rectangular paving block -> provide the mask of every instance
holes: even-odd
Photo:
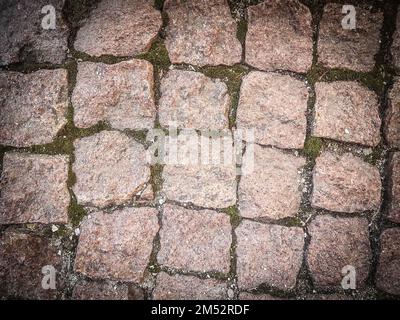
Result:
[[[301,149],[304,144],[307,123],[306,116],[308,97],[308,90],[305,83],[290,76],[274,73],[252,72],[243,78],[240,93],[239,105],[237,112],[237,128],[244,130],[255,130],[253,142],[266,145],[271,145],[283,148],[288,148]]]
[[[59,64],[63,63],[67,55],[69,30],[62,13],[65,0],[37,0],[33,1],[29,0],[1,0],[0,23],[0,65],[5,65],[18,62],[35,63],[48,63]],[[52,24],[54,20],[54,27]]]
[[[156,282],[156,286],[153,292],[153,299],[156,300],[227,300],[227,284],[222,281],[213,279],[201,279],[193,276],[175,275],[170,275],[164,272],[160,272],[157,277]]]
[[[160,231],[160,249],[156,260],[162,265],[189,271],[207,272],[212,271],[227,273],[230,268],[230,249],[232,241],[230,219],[227,214],[209,210],[192,210],[183,208],[178,206],[165,205],[162,219],[162,227]]]
[[[335,68],[348,69],[361,72],[367,72],[372,70],[375,64],[374,56],[377,54],[380,46],[380,38],[383,21],[383,13],[379,11],[373,11],[365,5],[358,5],[354,6],[355,20],[355,29],[349,29],[346,18],[351,12],[345,8],[347,13],[342,13],[344,4],[330,3],[325,5],[319,29],[318,50],[318,61],[324,66],[330,68]],[[345,29],[342,24],[343,19],[346,27]]]
[[[74,48],[89,55],[94,56],[110,55],[123,57],[136,55],[147,52],[150,48],[153,41],[156,37],[162,25],[161,13],[153,7],[154,1],[148,0],[101,0],[77,32]]]
[[[246,36],[245,52],[245,62],[255,68],[267,71],[282,70],[288,70],[296,72],[305,73],[311,68],[312,62],[313,45],[312,38],[312,18],[310,10],[304,5],[296,0],[274,0],[270,1],[265,1],[257,5],[249,6],[247,10],[248,20],[248,28]]]
[[[2,98],[0,105],[0,144],[18,147],[25,147],[51,143],[67,122],[66,118],[68,106],[68,88],[67,71],[63,69],[56,69],[52,70],[40,70],[27,74],[10,71],[0,71],[0,95]]]
[[[11,152],[7,152],[4,156],[1,180],[0,209],[0,224],[41,223],[45,224],[56,223],[68,223],[68,207],[70,203],[70,196],[67,185],[69,156],[56,156]]]
[[[380,241],[380,245],[381,251],[377,269],[376,278],[376,284],[378,288],[388,293],[396,295],[400,295],[400,228],[391,228],[386,230],[381,234]]]
[[[394,34],[393,37],[393,41],[391,49],[391,53],[393,57],[393,62],[396,67],[400,70],[400,12],[398,12],[397,17],[396,25],[396,29]]]
[[[369,146],[376,146],[380,141],[380,132],[381,120],[379,114],[379,103],[377,95],[372,91],[362,86],[356,82],[340,81],[330,83],[318,82],[315,87],[316,93],[315,116],[312,131],[313,136],[328,138],[341,141],[356,143]]]
[[[167,14],[169,20],[166,32],[167,32],[165,43],[171,62],[175,64],[184,63],[201,66],[210,65],[233,65],[241,61],[242,46],[236,36],[237,26],[230,13],[227,0],[188,0],[183,2],[179,0],[167,0],[164,4],[164,9]]]
[[[396,77],[394,81],[393,87],[390,89],[389,93],[388,110],[386,111],[385,126],[385,135],[387,143],[392,147],[396,148],[400,148],[400,78]]]
[[[125,281],[138,283],[142,282],[145,270],[149,262],[153,246],[153,240],[159,228],[156,209],[143,207],[141,208],[127,208],[115,211],[111,214],[100,212],[91,213],[82,223],[74,267],[75,271],[83,274],[88,277],[95,279],[105,279]]]
[[[304,240],[304,231],[298,227],[287,227],[278,225],[264,224],[247,220],[243,220],[235,231],[237,239],[237,267],[238,285],[240,289],[252,289],[264,284],[282,290],[289,290],[295,287],[299,271],[302,263]]]
[[[72,96],[72,102],[74,109],[74,122],[77,127],[83,128],[87,128],[95,125],[101,121],[107,122],[113,128],[122,130],[126,129],[139,130],[152,128],[154,124],[156,109],[154,101],[154,90],[153,67],[150,63],[144,60],[133,59],[110,65],[102,63],[86,62],[78,63],[78,72],[76,82]]]
[[[382,185],[379,170],[375,167],[348,153],[340,156],[330,152],[326,152],[317,158],[313,173],[313,190],[311,198],[311,206],[339,212],[346,212],[350,213],[368,210],[375,210],[379,208],[381,201],[381,191]]]
[[[61,267],[61,257],[57,253],[57,249],[50,244],[49,239],[39,236],[7,230],[0,235],[0,299],[41,299],[46,300],[59,298],[64,288],[65,281]],[[47,289],[41,285],[44,278],[45,285],[50,285],[54,279],[55,289]],[[55,272],[55,278],[50,278],[48,282],[44,277],[49,274],[51,269]]]
[[[241,177],[238,190],[240,216],[252,218],[266,217],[272,219],[280,219],[296,215],[300,206],[302,192],[300,171],[305,164],[305,159],[301,157],[297,157],[272,148],[266,148],[256,145],[252,145],[253,151],[247,146],[246,152],[254,152],[254,159],[245,155],[244,159],[243,168],[244,173]],[[254,166],[252,173],[246,168],[250,166]]]
[[[307,262],[315,286],[329,288],[342,288],[342,282],[343,278],[342,269],[346,267],[355,271],[356,288],[358,289],[365,285],[365,282],[368,276],[371,264],[371,252],[368,228],[368,220],[364,218],[338,218],[328,215],[320,215],[313,220],[308,228],[311,239],[308,249],[307,256]]]
[[[388,217],[391,221],[395,222],[400,223],[400,152],[395,152],[392,156],[390,162],[390,190],[391,188],[390,197],[390,201]]]

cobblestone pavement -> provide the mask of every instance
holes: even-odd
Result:
[[[343,28],[343,3],[288,0],[197,1],[97,0],[52,0],[22,1],[0,0],[0,171],[0,298],[65,299],[397,299],[400,293],[400,11],[395,1],[346,1],[356,6],[356,31]],[[243,161],[240,165],[152,163],[145,154],[154,143],[145,137],[154,128],[163,130],[171,140],[170,122],[181,128],[222,130],[230,146],[239,130],[254,129],[254,140],[243,136]],[[44,29],[42,8],[50,3],[55,10],[55,29]],[[185,150],[194,145],[181,140]],[[347,288],[354,276],[354,287]]]

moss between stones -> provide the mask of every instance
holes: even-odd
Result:
[[[304,142],[304,147],[302,151],[304,155],[312,159],[314,159],[319,156],[320,153],[323,146],[323,142],[321,138],[308,136],[310,137],[307,137],[305,143]]]
[[[230,217],[232,227],[235,228],[239,225],[242,220],[242,219],[239,213],[237,206],[232,206],[222,210],[222,212],[223,212],[229,215]]]
[[[136,56],[136,58],[146,60],[153,64],[153,66],[163,69],[168,69],[171,64],[168,53],[163,40],[159,37],[158,36],[152,44],[151,47],[148,52]]]

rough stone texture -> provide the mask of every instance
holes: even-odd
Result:
[[[308,300],[325,301],[336,301],[349,300],[353,300],[353,297],[348,295],[342,294],[320,294],[316,293],[314,294],[310,294],[306,295],[304,300]]]
[[[68,223],[68,208],[70,201],[70,195],[67,187],[68,171],[68,156],[60,156],[40,155],[24,153],[11,153],[7,152],[4,156],[3,165],[3,170],[0,182],[0,224],[37,223]]]
[[[300,206],[301,198],[300,173],[301,167],[305,165],[305,159],[300,157],[296,157],[275,149],[267,148],[263,148],[257,145],[253,145],[254,151],[254,169],[250,174],[248,169],[253,163],[253,159],[245,157],[243,165],[245,173],[242,176],[238,188],[240,214],[244,217],[251,218],[266,217],[272,219],[279,219],[296,215]],[[251,151],[247,148],[246,153]]]
[[[312,206],[339,212],[353,212],[378,209],[381,201],[381,181],[379,171],[377,168],[348,153],[341,156],[326,152],[316,159],[316,163],[313,174],[313,192],[311,198]]]
[[[386,117],[385,131],[386,139],[389,145],[393,147],[400,148],[400,78],[396,78],[393,86],[389,94],[389,106]]]
[[[153,292],[153,299],[158,300],[227,300],[227,287],[225,282],[213,279],[200,279],[196,277],[190,276],[175,275],[171,276],[164,272],[160,272],[157,277],[156,286]]]
[[[207,65],[233,65],[240,62],[242,49],[239,41],[236,36],[237,26],[230,13],[229,7],[226,0],[190,0],[183,2],[179,0],[167,0],[164,4],[164,9],[168,15],[169,21],[167,29],[167,35],[165,43],[168,51],[169,57],[172,63],[185,63],[202,66]]]
[[[128,300],[128,286],[124,284],[113,283],[107,282],[103,282],[85,281],[83,280],[78,282],[75,286],[73,290],[72,297],[73,300]]]
[[[86,218],[81,225],[81,229],[74,268],[76,272],[79,272],[91,278],[139,282],[143,281],[143,275],[149,261],[154,238],[159,228],[156,208],[126,208],[109,214],[101,212],[92,213],[90,218]]]
[[[188,128],[202,130],[208,129],[213,130],[220,130],[228,128],[228,115],[230,104],[230,99],[227,86],[221,80],[209,78],[200,73],[180,70],[172,70],[162,79],[161,86],[161,95],[159,107],[159,117],[161,125],[166,127],[173,123],[179,128]]]
[[[146,163],[146,157],[144,147],[133,139],[120,132],[110,131],[103,131],[92,136],[83,138],[75,141],[74,145],[75,149],[75,160],[73,164],[73,170],[76,175],[76,182],[73,189],[79,204],[100,207],[104,207],[113,204],[121,204],[130,200],[145,187],[150,177],[150,171],[149,167]]]
[[[268,294],[254,294],[245,292],[241,292],[239,295],[239,300],[283,300],[276,297],[272,296]]]
[[[198,271],[202,272],[215,271],[226,273],[229,272],[230,264],[230,247],[232,241],[230,219],[228,215],[209,210],[203,210],[199,211],[186,209],[176,206],[167,205],[164,209],[160,234],[160,241],[161,247],[157,259],[160,264],[170,267],[191,271]]]
[[[67,71],[63,69],[57,69],[55,70],[41,70],[27,74],[9,71],[0,73],[0,144],[21,147],[51,143],[59,131],[67,123],[66,116],[68,105],[68,94]]]
[[[232,140],[230,136],[226,136],[227,143],[221,143],[222,151],[219,163],[213,164],[210,159],[209,164],[205,164],[200,157],[201,152],[200,141],[192,142],[191,139],[184,139],[178,138],[177,147],[178,145],[178,159],[179,163],[175,164],[170,162],[165,165],[163,171],[163,190],[168,199],[184,203],[192,203],[199,206],[211,208],[225,208],[236,204],[236,167],[233,159],[226,162],[223,157],[227,154],[233,157],[233,151],[225,147],[228,145],[232,147]],[[213,144],[217,144],[218,138],[212,138],[207,141],[209,141],[210,151]],[[189,163],[189,157],[194,153],[198,161],[194,163]]]
[[[308,96],[308,90],[305,83],[287,75],[259,72],[252,72],[243,78],[240,94],[239,104],[237,114],[237,129],[254,129],[255,140],[254,142],[267,145],[273,145],[282,148],[293,148],[300,149],[303,147],[306,134],[306,115]]]
[[[400,223],[400,152],[395,152],[391,160],[390,167],[391,174],[390,178],[391,190],[391,195],[388,218],[395,222]]]
[[[161,13],[152,6],[153,1],[145,0],[102,0],[92,12],[84,25],[78,30],[74,47],[76,50],[84,52],[92,56],[110,55],[119,56],[131,56],[143,53],[149,50],[153,41],[162,25]]]
[[[318,44],[318,48],[319,62],[326,67],[349,69],[361,72],[366,72],[372,70],[375,64],[374,57],[378,52],[380,45],[380,32],[383,22],[383,16],[382,12],[371,12],[368,8],[361,6],[355,6],[356,14],[356,30],[347,30],[342,27],[342,19],[347,15],[342,13],[343,4],[336,4],[332,3],[325,6],[323,15],[320,24]]]
[[[63,280],[59,273],[61,270],[61,257],[57,255],[57,250],[51,246],[46,239],[41,237],[27,234],[18,233],[11,231],[5,231],[0,237],[0,298],[39,299],[56,299],[63,286]],[[49,265],[53,266],[56,271],[56,290],[51,289],[47,290],[42,288],[42,280],[44,276],[42,272],[42,268]]]
[[[83,62],[78,64],[77,82],[72,95],[72,103],[74,107],[74,122],[77,127],[86,128],[94,125],[100,121],[108,122],[112,127],[120,130],[127,129],[139,130],[152,128],[154,123],[156,110],[154,100],[154,90],[153,67],[148,61],[134,59],[111,65],[101,63]]]
[[[283,290],[288,290],[294,287],[296,283],[296,279],[302,263],[304,240],[304,233],[302,229],[297,227],[289,227],[274,225],[263,224],[246,220],[243,220],[235,232],[237,236],[237,271],[239,288],[244,289],[249,289],[254,288],[264,283],[270,286]]]
[[[393,229],[388,229],[383,232],[380,238],[380,242],[381,250],[380,257],[377,270],[376,280],[376,284],[378,288],[386,292],[397,295],[400,295],[400,228],[391,228]]]
[[[271,71],[279,69],[305,73],[311,68],[313,47],[312,38],[312,29],[311,25],[312,17],[308,8],[296,0],[292,1],[286,0],[275,0],[271,1],[266,1],[260,4],[248,7],[248,29],[246,37],[246,63],[247,63],[259,69]]]
[[[61,64],[66,57],[69,31],[62,15],[62,11],[64,0],[54,0],[50,1],[44,0],[38,0],[34,1],[26,0],[1,0],[0,23],[0,65],[3,65],[20,62],[35,63],[48,63]],[[54,7],[56,16],[56,29],[42,29],[42,21],[44,19],[47,25],[47,19],[43,18],[50,12],[41,13],[42,8],[50,4]]]
[[[327,215],[317,216],[311,223],[308,228],[311,239],[307,255],[307,262],[314,284],[318,287],[341,288],[341,283],[343,278],[342,271],[343,267],[350,265],[354,267],[356,272],[356,284],[358,288],[363,286],[368,275],[371,261],[371,253],[368,228],[368,221],[364,218],[338,218]]]
[[[393,58],[393,62],[396,67],[400,69],[400,11],[397,16],[396,30],[393,36],[393,41],[391,51]]]
[[[315,115],[313,131],[313,136],[328,138],[348,142],[357,143],[369,146],[376,146],[380,140],[380,131],[381,121],[379,115],[379,105],[378,98],[374,92],[366,88],[355,82],[337,81],[338,82],[326,83],[320,82],[316,84],[316,94]]]

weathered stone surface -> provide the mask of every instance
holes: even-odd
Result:
[[[227,299],[227,287],[225,282],[213,279],[201,279],[191,276],[175,275],[171,276],[166,273],[162,272],[157,275],[156,286],[153,292],[153,299],[158,300],[220,300]]]
[[[100,121],[108,122],[112,127],[120,130],[127,129],[139,130],[152,128],[154,123],[156,110],[154,100],[154,90],[153,67],[148,61],[134,59],[111,65],[101,63],[83,62],[78,64],[77,82],[72,95],[72,103],[74,107],[74,122],[77,127],[87,128],[94,125]]]
[[[143,281],[143,275],[150,258],[154,238],[159,228],[156,208],[126,208],[109,214],[101,212],[92,213],[90,218],[86,218],[81,225],[81,229],[74,268],[76,272],[79,272],[89,277],[97,279],[106,279],[139,282]]]
[[[41,70],[27,74],[9,71],[5,72],[0,72],[0,94],[1,98],[0,109],[0,144],[21,147],[51,143],[59,131],[67,123],[66,116],[68,105],[68,94],[67,71],[63,69],[57,69],[55,70]]]
[[[60,156],[40,155],[24,153],[14,153],[8,152],[4,154],[3,169],[0,186],[1,191],[0,198],[0,224],[35,223],[68,223],[68,208],[70,201],[70,195],[67,187],[68,171],[68,156]]]
[[[396,30],[393,36],[393,41],[391,51],[393,58],[393,62],[396,67],[400,69],[400,11],[397,16]]]
[[[391,160],[390,167],[391,174],[390,179],[391,191],[391,195],[388,218],[395,222],[400,223],[400,152],[395,152]]]
[[[208,164],[203,161],[204,154],[201,153],[201,140],[197,139],[194,141],[186,136],[182,138],[178,136],[177,147],[178,163],[172,163],[169,159],[163,170],[163,190],[168,199],[184,203],[192,203],[199,206],[211,208],[225,208],[236,204],[236,166],[233,158],[232,139],[230,135],[226,136],[218,142],[219,138],[214,138],[208,139],[210,150],[212,150],[212,146],[221,142],[221,156],[217,163],[212,163],[212,158],[208,157]],[[227,155],[230,159],[225,161],[224,155]],[[195,162],[191,162],[194,153]]]
[[[386,117],[385,130],[386,139],[389,145],[393,147],[400,148],[400,78],[396,78],[393,86],[389,94],[389,105]]]
[[[126,284],[122,284],[107,282],[85,281],[83,280],[78,282],[75,286],[73,290],[72,297],[73,300],[128,300],[128,287]]]
[[[374,57],[378,52],[380,45],[380,32],[383,21],[383,16],[382,12],[373,12],[365,6],[355,6],[356,16],[356,29],[352,30],[344,29],[342,25],[342,21],[346,15],[342,13],[342,4],[329,3],[325,6],[319,30],[318,48],[319,62],[323,65],[330,68],[342,68],[362,72],[366,72],[372,70],[375,64]]]
[[[305,83],[290,76],[271,73],[257,72],[252,72],[244,77],[241,86],[239,104],[237,114],[237,129],[254,129],[254,142],[267,145],[273,145],[282,148],[293,148],[300,149],[303,147],[306,134],[306,115],[308,96],[308,90]]]
[[[239,295],[239,300],[282,300],[278,298],[270,295],[268,294],[254,294],[245,292],[241,292]]]
[[[74,141],[75,153],[75,160],[73,166],[73,170],[76,175],[76,182],[73,189],[79,204],[100,207],[104,207],[113,204],[121,204],[130,200],[139,192],[146,187],[146,183],[150,177],[150,171],[149,167],[146,163],[146,157],[144,147],[133,139],[122,133],[114,131],[103,131],[97,134]]]
[[[336,301],[349,300],[353,300],[352,296],[347,295],[343,294],[320,294],[316,293],[314,294],[309,294],[304,297],[304,300],[308,300],[325,301]]]
[[[316,163],[313,174],[313,192],[311,198],[312,206],[322,208],[333,211],[350,213],[359,211],[372,210],[379,208],[381,199],[381,181],[379,171],[377,168],[348,153],[341,156],[326,152],[316,159]]]
[[[18,62],[39,63],[51,63],[60,64],[66,59],[69,30],[63,18],[62,11],[64,0],[52,0],[51,2],[44,0],[38,0],[34,1],[26,0],[1,0],[0,23],[0,61],[0,65],[4,65]],[[51,11],[44,7],[50,4],[55,10],[55,29],[43,29],[42,22],[47,27],[49,21],[46,16]],[[43,8],[47,10],[42,13]]]
[[[271,71],[279,69],[305,73],[311,68],[313,47],[312,38],[312,29],[311,25],[312,17],[308,8],[296,0],[292,1],[284,0],[274,0],[272,1],[266,1],[260,4],[248,7],[248,29],[246,37],[246,63],[263,70]]]
[[[170,267],[191,271],[198,271],[202,272],[215,271],[227,273],[230,267],[230,248],[232,240],[230,220],[228,215],[209,210],[191,210],[176,206],[165,205],[162,221],[162,227],[160,231],[160,241],[161,247],[157,259],[160,264]]]
[[[161,125],[166,127],[173,123],[179,128],[188,128],[202,130],[208,129],[213,130],[228,129],[228,115],[230,104],[230,99],[227,86],[221,80],[208,78],[201,73],[189,71],[177,70],[172,70],[162,79],[161,86],[161,96],[159,106],[159,117]]]
[[[59,273],[61,270],[61,257],[57,255],[57,250],[50,245],[46,239],[41,237],[9,231],[5,231],[0,237],[0,298],[47,299],[56,299],[63,286],[63,280]],[[46,266],[53,266],[56,271],[56,290],[46,290],[42,288],[42,280],[44,276],[41,269]]]
[[[368,221],[364,218],[338,218],[327,215],[317,216],[311,223],[308,229],[311,239],[307,255],[307,260],[314,284],[319,287],[341,288],[341,283],[343,278],[342,269],[346,266],[354,266],[356,273],[356,284],[358,288],[364,284],[369,272],[371,260],[371,253],[368,229]]]
[[[168,51],[169,57],[172,63],[185,63],[202,66],[207,65],[233,65],[241,61],[241,53],[242,49],[239,40],[236,38],[237,26],[230,13],[229,7],[226,0],[190,0],[183,2],[179,0],[167,0],[164,4],[164,8],[168,14],[169,20],[165,44]]]
[[[319,137],[329,138],[342,141],[356,143],[371,146],[376,146],[380,140],[380,131],[381,121],[379,115],[379,104],[377,95],[372,91],[362,86],[356,82],[338,81],[337,82],[327,83],[320,82],[316,84],[316,93],[315,116],[313,130],[313,135]]]
[[[376,278],[376,284],[378,288],[386,292],[397,295],[400,295],[400,228],[392,228],[384,231],[380,237],[380,241],[381,251],[378,266]]]
[[[246,220],[243,220],[235,232],[237,236],[237,266],[238,284],[241,289],[249,289],[254,288],[264,283],[270,286],[283,290],[288,290],[294,287],[296,283],[296,279],[302,263],[304,240],[304,233],[302,229],[297,227],[289,227],[274,225],[263,224]]]
[[[240,214],[244,217],[250,218],[265,217],[273,219],[279,219],[296,215],[300,205],[301,199],[300,173],[301,167],[305,165],[305,159],[291,155],[275,149],[261,147],[257,145],[251,145],[254,149],[254,163],[252,157],[245,157],[243,165],[245,173],[241,177],[238,190]],[[252,173],[248,168],[254,164]],[[249,148],[245,152],[252,152]]]
[[[109,55],[120,56],[131,56],[143,53],[149,50],[153,41],[162,25],[161,13],[152,6],[153,1],[145,0],[102,0],[92,12],[83,26],[78,30],[74,47],[77,50],[93,56]]]

